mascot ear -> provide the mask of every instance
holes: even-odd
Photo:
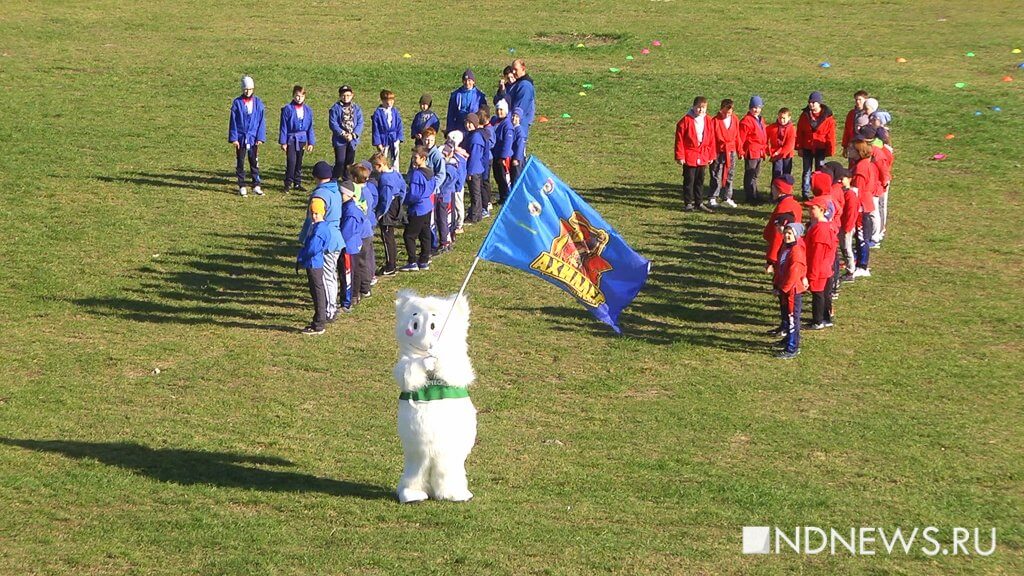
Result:
[[[414,300],[418,298],[418,296],[416,292],[410,289],[403,289],[397,293],[395,302],[396,306],[396,311],[400,311]]]

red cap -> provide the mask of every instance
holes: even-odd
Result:
[[[791,193],[793,187],[793,183],[787,179],[781,178],[775,178],[771,183],[778,188],[781,192],[786,194]]]
[[[818,206],[823,210],[827,209],[828,203],[828,199],[824,196],[816,196],[810,200],[803,203],[803,207],[804,206],[809,208],[813,206]]]

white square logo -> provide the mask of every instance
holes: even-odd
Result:
[[[747,526],[743,528],[743,554],[770,554],[770,527],[764,526]]]

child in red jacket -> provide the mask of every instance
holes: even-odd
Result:
[[[747,113],[740,122],[740,154],[745,162],[743,183],[745,196],[747,203],[756,205],[761,203],[757,188],[757,181],[762,160],[767,157],[767,138],[766,129],[761,114],[764,103],[762,98],[758,95],[753,95],[750,100]]]
[[[720,195],[723,196],[722,204],[734,208],[737,206],[732,199],[733,195],[733,176],[740,140],[739,125],[740,121],[733,112],[734,102],[730,99],[724,99],[721,103],[720,110],[717,115],[710,119],[713,126],[716,145],[716,157],[711,166],[710,186],[711,191],[709,203],[712,207],[717,206]]]
[[[803,109],[797,124],[796,147],[800,152],[802,160],[802,195],[805,200],[809,198],[810,188],[810,175],[824,164],[826,158],[834,154],[836,141],[835,134],[835,121],[832,111],[823,101],[823,97],[820,92],[816,91],[810,94],[807,107]]]
[[[715,157],[715,145],[714,128],[706,116],[707,98],[699,96],[694,99],[693,106],[683,118],[677,123],[675,143],[675,159],[683,168],[683,189],[684,211],[692,211],[698,209],[710,213],[714,211],[709,206],[704,204],[703,195],[703,187],[705,168]]]
[[[837,239],[827,215],[830,196],[821,195],[806,203],[811,213],[811,223],[804,240],[806,247],[807,270],[806,274],[812,296],[812,321],[811,330],[818,330],[833,326],[832,309],[833,266],[836,259]]]
[[[763,237],[767,244],[767,258],[766,273],[773,273],[779,250],[782,244],[781,232],[776,229],[779,217],[790,214],[789,222],[801,223],[803,211],[800,205],[792,195],[793,180],[792,176],[784,176],[773,180],[772,186],[772,196],[776,204],[774,210],[770,216],[763,232]]]
[[[872,212],[876,212],[875,195],[879,184],[877,167],[871,160],[873,149],[870,143],[864,140],[855,140],[853,147],[855,151],[856,162],[850,187],[856,189],[860,200],[861,226],[858,234],[857,261],[853,277],[870,277],[869,262],[869,251],[873,230],[873,223]]]
[[[790,112],[788,108],[783,107],[778,112],[777,121],[767,127],[766,132],[768,154],[773,166],[773,179],[783,175],[792,175],[792,159],[794,155],[796,136],[796,127],[791,123]]]
[[[886,230],[888,205],[888,197],[892,174],[892,166],[894,158],[891,147],[887,145],[880,139],[876,137],[872,142],[873,149],[872,160],[878,169],[879,181],[878,195],[876,197],[878,219],[874,221],[874,235],[873,240],[876,244],[880,244],[884,238]]]
[[[809,285],[806,277],[807,265],[805,246],[801,237],[804,231],[803,225],[795,222],[786,226],[783,233],[783,245],[779,252],[778,264],[775,269],[774,282],[775,291],[779,298],[785,332],[783,339],[780,343],[785,349],[776,357],[782,359],[793,359],[799,354],[800,328],[800,316],[802,312],[802,294]]]

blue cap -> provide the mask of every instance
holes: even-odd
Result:
[[[321,160],[315,164],[312,170],[312,175],[318,179],[330,179],[333,175],[333,167],[326,162]]]
[[[471,68],[467,68],[464,72],[462,76],[463,80],[468,79],[474,80],[475,82],[475,75]]]
[[[753,107],[763,108],[764,103],[762,98],[758,95],[753,95],[750,99],[748,108],[755,108]]]
[[[818,102],[816,103],[823,103],[823,95],[818,91],[813,91],[809,96],[808,103]]]

